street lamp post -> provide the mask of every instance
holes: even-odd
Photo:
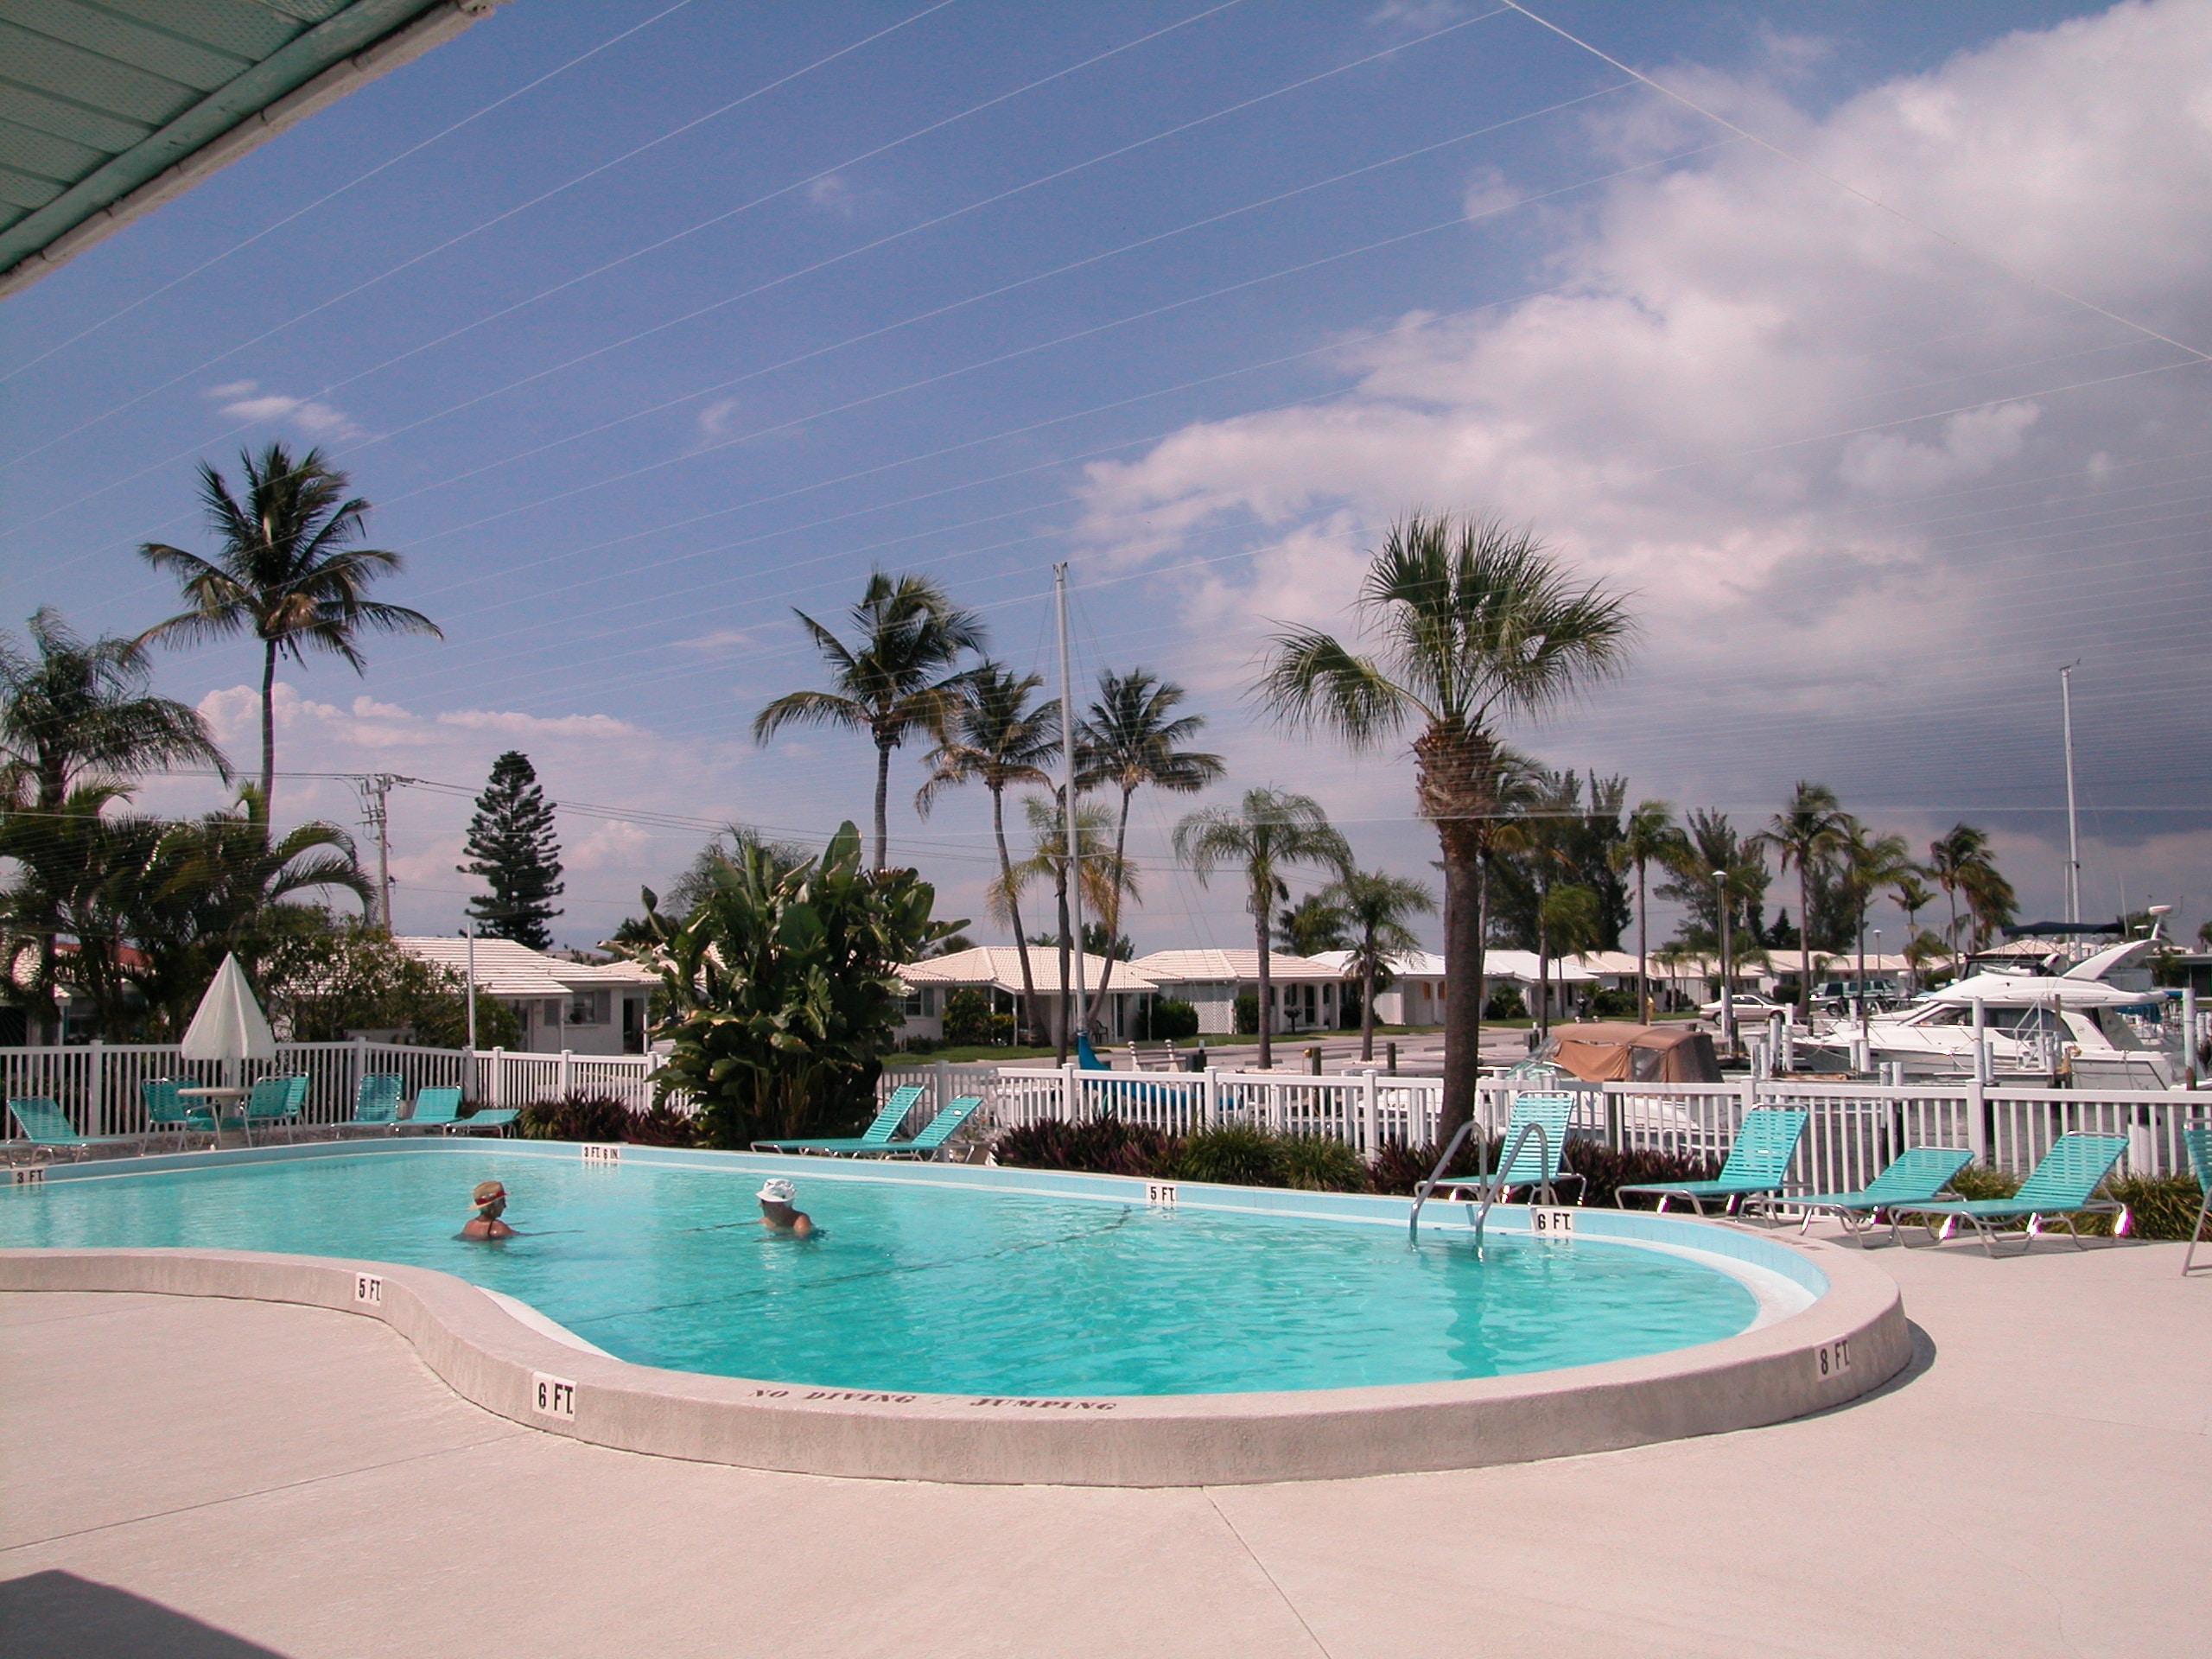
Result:
[[[1724,1046],[1732,1054],[1736,1045],[1732,993],[1730,918],[1726,871],[1717,870],[1712,873],[1716,884],[1719,924],[1720,955],[1720,1023]]]

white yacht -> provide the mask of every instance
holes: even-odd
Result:
[[[2161,1090],[2175,1084],[2164,1052],[2142,1039],[2129,1014],[2153,1015],[2159,999],[2140,963],[2159,940],[2152,937],[2108,946],[2059,972],[1980,971],[1924,995],[1906,1009],[1872,1015],[1864,1027],[1872,1065],[1902,1062],[1906,1077],[1971,1077],[1974,1064],[1974,1005],[1981,1004],[1993,1072],[1999,1079],[2070,1077],[2084,1086]],[[1800,1065],[1847,1065],[1860,1029],[1858,1020],[1846,1020],[1796,1049]]]

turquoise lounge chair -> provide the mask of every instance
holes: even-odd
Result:
[[[113,1147],[130,1136],[88,1137],[81,1135],[55,1101],[42,1097],[10,1099],[7,1108],[29,1143],[29,1150],[50,1157],[64,1150],[80,1159],[93,1151]],[[11,1140],[8,1147],[10,1163],[16,1161],[16,1146]]]
[[[934,1159],[950,1138],[982,1104],[981,1097],[970,1096],[957,1098],[937,1112],[929,1123],[916,1136],[906,1141],[893,1141],[853,1155],[867,1157]]]
[[[1629,1193],[1657,1194],[1659,1211],[1663,1212],[1669,1198],[1688,1198],[1698,1216],[1704,1216],[1703,1202],[1708,1198],[1726,1200],[1723,1214],[1735,1214],[1745,1198],[1774,1197],[1783,1193],[1786,1174],[1809,1116],[1804,1109],[1757,1108],[1745,1114],[1718,1178],[1706,1180],[1627,1185],[1617,1189],[1617,1206],[1626,1207],[1621,1201]]]
[[[1988,1254],[1993,1255],[1999,1224],[2025,1219],[2022,1254],[2030,1249],[2045,1218],[2063,1218],[2077,1248],[2086,1248],[2075,1219],[2084,1213],[2116,1213],[2115,1235],[2126,1234],[2129,1216],[2125,1205],[2113,1199],[2095,1200],[2092,1196],[2127,1151],[2126,1136],[2075,1133],[2062,1135],[2011,1198],[1940,1201],[1904,1205],[1907,1212],[1925,1217],[1938,1245],[1950,1237],[1958,1221],[1967,1221],[1980,1236]],[[1934,1226],[1935,1217],[1944,1217],[1940,1232]]]
[[[462,1090],[458,1087],[427,1088],[418,1091],[411,1116],[401,1122],[398,1128],[419,1128],[448,1133],[474,1133],[487,1129],[501,1130],[518,1116],[518,1109],[486,1109],[465,1116],[461,1114]]]
[[[1900,1242],[1897,1221],[1902,1205],[1937,1198],[1947,1185],[1972,1158],[1971,1151],[1959,1148],[1916,1147],[1904,1152],[1864,1187],[1857,1191],[1792,1197],[1786,1202],[1804,1206],[1807,1214],[1800,1230],[1802,1235],[1817,1212],[1832,1213],[1864,1248],[1865,1236],[1878,1211],[1888,1212],[1893,1242]]]
[[[1509,1202],[1512,1189],[1527,1186],[1552,1202],[1557,1185],[1569,1181],[1582,1188],[1586,1178],[1560,1167],[1574,1102],[1571,1094],[1515,1094],[1499,1155],[1510,1158],[1510,1165],[1491,1177],[1487,1185],[1495,1186],[1497,1201]],[[1433,1196],[1440,1199],[1464,1200],[1471,1192],[1478,1200],[1486,1183],[1462,1179],[1440,1182]],[[1530,1124],[1541,1125],[1541,1135],[1532,1133],[1521,1141],[1524,1129]]]
[[[213,1112],[209,1108],[188,1102],[181,1094],[182,1079],[149,1079],[142,1084],[142,1095],[147,1118],[147,1129],[141,1144],[148,1143],[156,1134],[174,1133],[178,1148],[181,1150],[188,1133],[215,1134],[218,1127]]]
[[[296,1125],[305,1102],[308,1079],[304,1077],[272,1076],[260,1079],[253,1084],[243,1108],[243,1127],[248,1146],[252,1145],[254,1128],[273,1128],[283,1124]]]
[[[893,1090],[861,1136],[847,1138],[773,1140],[752,1141],[753,1151],[807,1152],[830,1155],[862,1154],[887,1145],[925,1091],[920,1085],[907,1085]]]
[[[2182,1272],[2185,1277],[2190,1271],[2198,1239],[2203,1231],[2208,1212],[2212,1212],[2212,1125],[2189,1128],[2183,1131],[2188,1157],[2204,1194],[2191,1235]]]
[[[340,1126],[340,1132],[357,1127],[381,1129],[387,1133],[396,1132],[398,1123],[398,1112],[404,1092],[404,1078],[397,1074],[366,1074],[359,1082],[354,1115],[347,1122]]]

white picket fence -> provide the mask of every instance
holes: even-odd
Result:
[[[0,1048],[0,1089],[9,1099],[35,1096],[57,1101],[79,1130],[88,1135],[135,1135],[146,1128],[142,1085],[157,1078],[190,1079],[194,1084],[249,1084],[267,1075],[305,1075],[310,1083],[301,1122],[308,1126],[335,1124],[352,1117],[361,1077],[372,1074],[397,1074],[409,1099],[424,1087],[461,1086],[467,1099],[486,1107],[513,1107],[575,1095],[612,1095],[641,1113],[652,1104],[654,1057],[527,1053],[495,1050],[469,1052],[359,1041],[280,1044],[274,1062],[244,1062],[227,1080],[221,1063],[185,1061],[175,1045],[107,1045]]]
[[[2024,1174],[2061,1135],[2072,1130],[2127,1135],[2131,1173],[2160,1175],[2188,1172],[2182,1130],[2212,1124],[2212,1091],[2101,1091],[1975,1085],[1972,1083],[1799,1084],[1784,1077],[1712,1084],[1575,1084],[1572,1134],[1612,1146],[1725,1156],[1745,1112],[1760,1105],[1802,1108],[1810,1116],[1790,1178],[1807,1190],[1837,1191],[1860,1187],[1905,1147],[1929,1145],[1969,1147],[1982,1163]],[[1084,1122],[1105,1115],[1177,1135],[1232,1123],[1340,1139],[1370,1160],[1388,1141],[1423,1147],[1437,1141],[1443,1096],[1440,1079],[1392,1077],[1373,1070],[1322,1077],[1270,1072],[1156,1073],[942,1064],[886,1072],[880,1092],[909,1083],[925,1088],[909,1126],[958,1095],[981,1096],[988,1124],[1007,1129],[1045,1122]],[[1485,1077],[1478,1089],[1477,1117],[1491,1134],[1503,1132],[1515,1093],[1541,1086],[1503,1076]]]

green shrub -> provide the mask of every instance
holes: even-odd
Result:
[[[1065,1170],[1157,1179],[1168,1175],[1179,1143],[1156,1129],[1127,1124],[1109,1116],[1078,1123],[1046,1122],[1013,1129],[1002,1135],[993,1147],[994,1154],[1001,1165],[1032,1168]]]
[[[2107,1183],[2107,1192],[2129,1207],[2132,1236],[2151,1240],[2186,1241],[2191,1236],[2203,1198],[2203,1191],[2193,1176],[2180,1174],[2161,1178],[2127,1177]]]
[[[1591,998],[1591,1012],[1600,1019],[1635,1019],[1638,1012],[1637,995],[1633,990],[1619,989],[1599,989]]]
[[[1186,1136],[1175,1157],[1173,1172],[1175,1178],[1185,1180],[1263,1186],[1285,1185],[1282,1166],[1282,1141],[1263,1131],[1243,1125],[1228,1125]]]
[[[2203,1193],[2193,1176],[2180,1174],[2161,1177],[2127,1176],[2107,1181],[2097,1196],[2115,1199],[2126,1206],[2130,1214],[2130,1236],[2147,1240],[2186,1241],[2190,1236]],[[1963,1198],[1981,1199],[2010,1198],[2017,1194],[2021,1179],[2009,1173],[1979,1165],[1968,1165],[1951,1181],[1950,1191]],[[2077,1217],[2075,1225],[2081,1233],[2096,1236],[2110,1236],[2115,1217],[2107,1214]],[[1997,1224],[2005,1231],[2024,1229],[2024,1220]]]
[[[1528,1018],[1528,1011],[1522,995],[1516,985],[1506,984],[1493,991],[1486,1001],[1483,1012],[1484,1019],[1497,1020]]]
[[[1280,1142],[1277,1160],[1285,1185],[1295,1189],[1326,1192],[1364,1191],[1368,1170],[1356,1152],[1340,1139],[1322,1134],[1289,1136]]]
[[[1234,1002],[1234,1020],[1236,1033],[1243,1035],[1256,1035],[1259,1030],[1259,1010],[1256,994],[1244,993],[1236,996]]]
[[[569,1141],[622,1142],[644,1146],[691,1147],[700,1143],[696,1120],[661,1102],[645,1113],[634,1111],[626,1102],[611,1096],[572,1096],[559,1101],[534,1103],[523,1108],[515,1126],[524,1138]]]
[[[1581,1202],[1591,1205],[1614,1206],[1619,1186],[1661,1182],[1676,1182],[1710,1179],[1719,1175],[1721,1160],[1714,1155],[1676,1153],[1644,1148],[1615,1150],[1600,1141],[1570,1139],[1563,1167],[1585,1177]],[[1634,1208],[1656,1208],[1656,1199],[1637,1195],[1630,1199]]]
[[[1185,1000],[1175,998],[1161,998],[1154,1002],[1149,1008],[1148,1036],[1151,1040],[1173,1040],[1195,1037],[1198,1032],[1198,1015],[1194,1005]]]
[[[994,1012],[990,994],[976,988],[962,988],[952,990],[945,999],[943,1027],[945,1045],[957,1046],[1011,1046],[1014,1038],[1014,1015]]]

